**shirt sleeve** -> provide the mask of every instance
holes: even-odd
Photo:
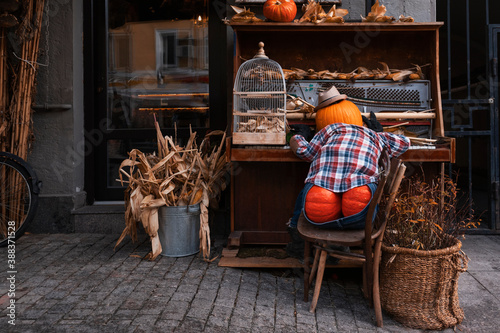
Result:
[[[409,148],[410,144],[410,140],[406,136],[398,135],[392,133],[386,132],[378,133],[384,143],[389,149],[389,155],[392,157],[397,157],[404,153]]]
[[[327,126],[320,131],[312,138],[310,142],[309,142],[299,135],[294,136],[297,140],[298,146],[299,146],[295,154],[300,158],[306,161],[311,162],[315,159],[316,155],[320,152],[322,146],[327,142],[330,135],[330,131],[328,130],[329,126]]]

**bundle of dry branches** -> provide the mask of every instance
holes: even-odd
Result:
[[[152,243],[152,251],[147,255],[148,259],[153,260],[160,254],[162,250],[158,234],[158,208],[162,206],[184,206],[200,203],[200,249],[205,260],[209,260],[210,254],[210,231],[208,221],[208,206],[216,205],[222,191],[226,188],[229,165],[223,152],[225,140],[225,131],[211,131],[203,140],[198,148],[196,144],[196,132],[191,132],[190,137],[185,147],[177,146],[171,137],[162,135],[158,124],[155,120],[158,146],[158,154],[145,154],[136,149],[129,152],[129,158],[122,162],[120,168],[120,182],[129,184],[125,194],[125,214],[126,226],[117,242],[117,246],[128,234],[135,242],[137,235],[137,223],[141,222]],[[223,136],[220,145],[210,149],[210,140],[211,136]]]
[[[2,1],[0,27],[0,151],[10,152],[26,160],[32,138],[32,104],[35,93],[36,75],[38,67],[37,62],[39,51],[39,46],[44,8],[44,0],[26,0],[21,3],[17,1]],[[3,195],[21,181],[18,174],[1,174],[0,178],[4,179],[0,187],[0,197],[10,202],[3,202],[3,207],[11,207],[5,221],[16,221],[16,230],[24,217],[13,214],[24,204],[22,199],[25,193],[17,193],[8,199]],[[19,23],[15,34],[6,34]],[[5,235],[7,225],[1,225],[0,232]],[[19,48],[18,54],[14,53],[12,42]],[[19,14],[19,19],[12,14],[5,15],[4,11]]]
[[[37,61],[39,53],[39,45],[44,7],[44,0],[28,0],[22,2],[22,15],[16,35],[20,45],[20,55],[12,54],[16,59],[16,63],[8,64],[7,59],[10,54],[10,49],[7,44],[6,30],[2,28],[0,50],[1,54],[0,79],[0,90],[2,94],[0,102],[2,117],[2,124],[0,128],[0,139],[2,151],[7,151],[17,155],[24,159],[27,158],[32,130],[31,106],[35,92],[35,79],[38,66]]]
[[[396,246],[420,250],[433,250],[445,248],[453,245],[453,239],[447,236],[459,237],[467,229],[476,228],[481,220],[479,216],[474,216],[473,203],[464,193],[460,194],[455,180],[445,175],[443,179],[438,175],[428,183],[419,175],[406,179],[404,186],[405,190],[399,192],[395,201],[387,226],[384,242],[387,246]]]

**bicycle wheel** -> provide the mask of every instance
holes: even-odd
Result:
[[[38,202],[38,181],[36,176],[27,163],[15,155],[8,153],[0,153],[0,246],[6,246],[9,240],[16,240],[24,234],[27,226],[32,220],[34,216]]]

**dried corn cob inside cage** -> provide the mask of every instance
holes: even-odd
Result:
[[[264,44],[260,41],[258,53],[251,59],[246,61],[239,67],[234,84],[233,95],[233,144],[252,145],[286,145],[286,87],[283,72],[280,65],[266,56],[263,49]]]

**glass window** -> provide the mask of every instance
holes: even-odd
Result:
[[[138,149],[145,153],[156,151],[156,133],[154,125],[154,118],[158,121],[163,133],[178,133],[178,144],[183,143],[185,130],[191,126],[195,130],[209,129],[208,7],[208,2],[204,0],[185,1],[163,0],[109,0],[98,3],[99,13],[106,12],[106,24],[99,26],[99,32],[107,35],[95,49],[107,48],[99,62],[98,77],[106,75],[107,86],[105,91],[106,99],[99,99],[96,112],[103,137],[102,144],[96,147],[95,156],[97,156],[95,182],[97,200],[119,199],[123,197],[123,188],[119,182],[119,166],[132,149]]]
[[[208,128],[208,31],[206,1],[127,1],[109,0],[108,5],[108,125],[109,129],[131,129],[154,128],[154,115],[162,128],[203,127]]]

